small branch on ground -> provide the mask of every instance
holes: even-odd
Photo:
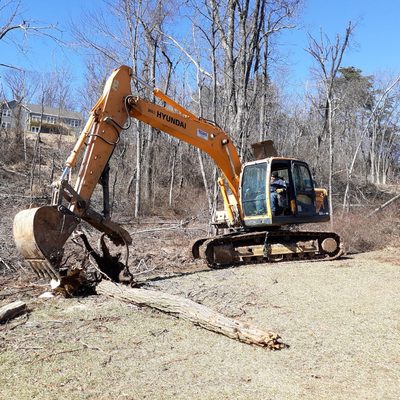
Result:
[[[22,173],[11,169],[7,167],[2,163],[0,163],[0,168],[1,168],[5,171],[9,173],[17,175],[22,177],[26,177],[29,176],[25,173]]]
[[[0,263],[4,265],[10,272],[11,270],[11,269],[9,265],[7,265],[9,264],[5,262],[3,258],[0,257]]]
[[[18,294],[27,292],[37,290],[37,287],[31,286],[33,287],[29,287],[13,291],[8,293],[6,292],[0,292],[0,296],[4,298],[5,297],[12,296]]]
[[[82,342],[83,347],[80,347],[75,349],[65,350],[49,354],[40,358],[31,360],[30,362],[37,362],[46,360],[52,357],[54,357],[62,354],[71,353],[79,351],[86,349],[99,351],[104,352],[103,350],[97,347],[88,345],[89,344],[83,343]]]
[[[24,318],[25,318],[24,320],[9,327],[8,330],[8,331],[12,331],[13,330],[19,326],[26,324],[29,319],[29,314],[26,314]]]
[[[139,263],[138,264],[135,268],[133,272],[131,272],[132,276],[137,276],[147,274],[155,270],[156,268],[156,266],[152,267],[153,268],[148,267],[144,259],[140,259]]]
[[[62,354],[71,353],[83,350],[83,349],[87,348],[86,346],[78,348],[69,350],[65,350],[54,353],[52,353],[38,359],[34,359],[29,362],[35,362],[43,361],[52,357]]]

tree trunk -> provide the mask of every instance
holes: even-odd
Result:
[[[147,135],[146,148],[145,146],[144,158],[145,162],[143,166],[144,168],[143,174],[144,180],[144,197],[146,201],[151,202],[153,195],[153,183],[155,163],[154,160],[154,131],[151,125],[146,126]],[[151,43],[149,39],[148,43],[149,51],[151,51],[150,68],[150,75],[148,78],[149,82],[155,82],[156,55],[156,51],[157,43]],[[151,93],[151,100],[154,101],[154,97]]]
[[[328,121],[329,143],[329,170],[328,181],[329,181],[328,185],[329,195],[330,221],[331,229],[333,230],[334,221],[333,210],[333,204],[332,187],[333,165],[333,133],[332,120],[333,116],[332,103],[330,98],[328,96],[327,102],[328,108],[329,106],[328,113]]]
[[[176,160],[177,152],[179,144],[179,141],[176,145],[172,142],[173,149],[172,156],[172,161],[170,177],[170,181],[169,198],[169,205],[171,208],[173,201],[173,190],[175,178],[175,174]]]
[[[242,322],[225,316],[207,307],[194,302],[186,298],[157,291],[150,290],[129,288],[129,287],[103,280],[97,287],[97,293],[140,306],[144,305],[192,322],[208,330],[216,332],[248,344],[253,344],[273,350],[289,347],[280,341],[280,336],[273,332],[262,330],[248,323]]]
[[[137,120],[137,126],[136,149],[136,170],[135,193],[135,203],[134,218],[138,218],[141,206],[141,132],[142,128],[141,123]]]
[[[198,154],[200,168],[204,186],[208,202],[208,205],[210,216],[212,212],[212,195],[210,192],[204,167],[204,165],[201,151],[198,147],[196,150]]]
[[[377,127],[377,122],[376,122],[371,126],[372,130],[371,138],[370,159],[370,179],[369,181],[374,184],[379,182],[376,181],[379,180],[379,176],[377,172],[377,166],[379,163],[379,158],[377,162],[375,158],[376,153]]]

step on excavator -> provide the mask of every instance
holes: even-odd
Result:
[[[330,220],[327,191],[316,187],[307,163],[293,158],[278,157],[270,140],[253,145],[256,160],[242,165],[235,147],[229,136],[214,123],[198,117],[170,98],[160,90],[149,85],[133,75],[130,67],[122,66],[112,72],[106,83],[102,95],[91,111],[89,118],[68,159],[59,180],[53,184],[51,205],[20,211],[14,218],[13,232],[16,245],[20,253],[38,275],[44,277],[59,278],[65,243],[81,221],[85,221],[106,235],[114,244],[129,246],[132,242],[131,236],[124,228],[109,218],[108,193],[108,164],[121,135],[129,126],[133,118],[200,149],[212,158],[222,173],[218,181],[225,209],[217,214],[212,223],[222,234],[197,240],[192,247],[193,258],[204,258],[209,266],[215,268],[244,263],[290,260],[302,260],[335,259],[343,253],[343,246],[339,236],[335,232],[301,231],[289,228],[300,224],[325,222]],[[160,105],[131,94],[131,84],[133,79],[148,88],[165,106]],[[101,213],[91,207],[91,197],[97,184],[102,184],[104,209]],[[72,171],[78,162],[81,158],[75,183],[71,182]]]

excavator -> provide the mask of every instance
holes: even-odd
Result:
[[[92,110],[86,124],[66,162],[59,180],[54,183],[51,204],[21,211],[14,218],[13,231],[16,247],[35,272],[42,277],[59,278],[65,243],[81,221],[85,221],[104,234],[116,245],[130,246],[132,238],[124,228],[110,219],[108,201],[108,181],[109,161],[123,131],[129,127],[132,118],[138,120],[200,149],[211,157],[221,172],[218,183],[225,209],[217,214],[213,224],[224,233],[199,239],[192,245],[192,257],[205,259],[209,266],[215,268],[238,264],[270,261],[331,259],[338,258],[343,252],[343,245],[339,236],[335,232],[301,231],[293,228],[300,224],[326,222],[330,219],[327,191],[316,187],[307,163],[293,158],[278,157],[270,141],[261,142],[253,146],[256,160],[242,164],[234,144],[228,135],[214,123],[198,117],[176,102],[160,90],[149,85],[133,75],[132,69],[127,66],[121,66],[113,71],[106,83],[102,94]],[[132,79],[150,89],[155,97],[162,101],[160,105],[132,94],[131,89]],[[91,207],[91,198],[97,184],[102,184],[104,210],[100,213]],[[275,191],[272,182],[277,176],[283,184]],[[72,170],[80,163],[74,185],[72,185]]]

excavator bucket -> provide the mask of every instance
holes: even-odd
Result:
[[[39,277],[59,279],[59,266],[63,256],[63,246],[78,224],[80,220],[69,212],[61,212],[57,206],[44,206],[42,207],[24,210],[18,213],[14,218],[13,231],[14,239],[18,250]]]

